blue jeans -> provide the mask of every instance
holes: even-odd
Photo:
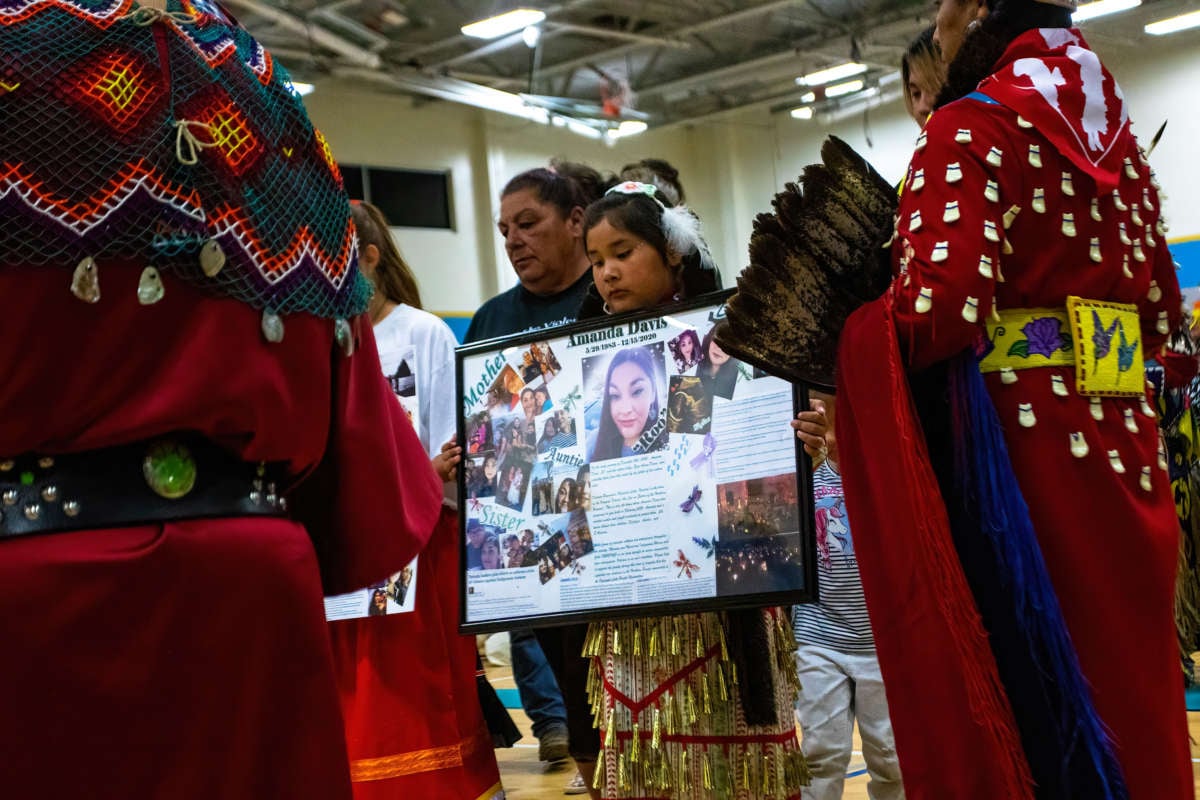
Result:
[[[549,664],[532,629],[509,630],[513,674],[518,690],[522,706],[531,721],[533,735],[539,739],[548,731],[554,728],[566,728],[566,712],[560,689]]]

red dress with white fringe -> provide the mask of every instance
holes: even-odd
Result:
[[[924,451],[901,371],[921,369],[957,355],[977,341],[994,309],[1063,309],[1069,296],[1135,305],[1139,321],[1118,344],[1137,339],[1152,358],[1180,316],[1180,294],[1164,235],[1161,202],[1151,168],[1131,133],[1121,92],[1076,30],[1045,30],[1018,36],[980,87],[986,98],[966,98],[936,112],[918,140],[901,199],[893,257],[897,277],[887,295],[851,317],[842,340],[838,429],[844,460],[848,507],[857,529],[887,534],[856,539],[908,797],[914,799],[957,797],[1005,799],[1029,796],[1028,775],[1011,762],[1013,724],[1004,702],[979,691],[987,675],[952,671],[956,647],[987,647],[979,625],[948,626],[946,596],[922,569],[930,555],[925,534],[945,524],[936,487],[923,469]],[[1193,792],[1182,687],[1171,614],[1179,532],[1159,447],[1156,421],[1145,396],[1090,398],[1077,393],[1074,366],[988,372],[984,378],[1003,426],[1009,454],[1095,705],[1113,738],[1132,800],[1182,800]],[[1022,328],[1023,347],[1004,343],[1005,355],[1047,354],[1069,345],[1058,325],[1032,320]]]

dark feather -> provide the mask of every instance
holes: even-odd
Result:
[[[782,377],[828,386],[834,383],[838,339],[846,318],[860,305],[879,296],[891,282],[890,261],[884,246],[892,235],[897,198],[894,189],[843,141],[830,136],[822,146],[822,163],[805,167],[796,183],[788,183],[773,201],[774,214],[759,214],[755,221],[749,249],[750,263],[738,279],[738,291],[727,303],[726,322],[717,327],[716,340],[731,355]]]
[[[788,241],[790,235],[780,222],[777,216],[773,214],[760,213],[756,216],[754,224],[754,232],[768,235],[772,235],[783,241]]]
[[[1151,155],[1154,150],[1161,139],[1167,125],[1167,120],[1164,121],[1153,137],[1148,148],[1146,150],[1145,154],[1147,158]]]
[[[866,206],[876,202],[874,213],[894,212],[897,203],[894,188],[859,154],[844,141],[831,135],[823,142],[821,151],[823,162],[837,172],[850,175],[864,183],[862,198]]]

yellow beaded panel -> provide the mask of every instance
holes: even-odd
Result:
[[[1145,394],[1145,370],[1138,310],[1135,305],[1089,300],[1073,296],[1068,298],[1068,310],[1075,342],[1077,392],[1083,395],[1100,396],[1139,397]]]
[[[1006,309],[1000,313],[1000,321],[988,321],[987,334],[992,348],[980,363],[981,373],[993,372],[1007,368],[1017,370],[1048,366],[1074,366],[1075,360],[1067,312],[1063,309],[1036,308],[1032,309]]]

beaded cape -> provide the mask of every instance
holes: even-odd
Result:
[[[127,0],[0,0],[0,270],[29,267],[64,270],[64,290],[78,262],[91,257],[102,274],[106,262],[134,262],[272,313],[307,312],[326,318],[346,318],[364,310],[372,289],[357,269],[357,242],[341,177],[326,139],[313,126],[283,67],[221,8],[207,0],[169,0],[165,14]],[[217,249],[224,265],[201,267],[201,248]]]

